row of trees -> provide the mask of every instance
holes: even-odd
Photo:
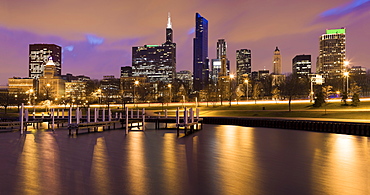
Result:
[[[170,102],[195,101],[195,97],[200,101],[204,101],[215,104],[220,101],[232,101],[246,99],[252,100],[269,99],[277,100],[282,99],[286,99],[290,101],[296,98],[310,98],[310,80],[307,78],[298,78],[294,75],[288,75],[282,80],[277,81],[272,74],[257,80],[247,80],[241,84],[237,84],[235,79],[227,77],[222,78],[216,83],[210,83],[205,89],[198,93],[193,93],[191,89],[190,83],[184,82],[180,80],[174,80],[170,85],[162,82],[154,83],[148,83],[142,82],[135,84],[133,80],[132,83],[126,83],[129,87],[123,87],[123,83],[118,79],[102,80],[88,80],[84,90],[76,90],[73,95],[63,97],[58,99],[54,98],[52,86],[46,86],[42,93],[36,94],[37,93],[29,94],[20,91],[14,92],[10,92],[6,90],[1,91],[0,96],[0,105],[5,108],[12,105],[18,106],[22,103],[29,104],[39,104],[46,101],[54,101],[54,103],[67,105],[75,104],[88,106],[90,104],[107,104],[108,106],[113,103],[122,104],[144,102],[159,102],[163,103]],[[336,79],[327,79],[323,86],[318,85],[314,86],[314,92],[316,99],[315,106],[322,106],[325,99],[332,97],[342,97],[344,104],[347,104],[347,98],[353,98],[353,105],[358,105],[361,94],[370,95],[370,71],[366,74],[350,76],[349,79],[350,86],[348,91],[343,90],[346,83],[344,78]]]

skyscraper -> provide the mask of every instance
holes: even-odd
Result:
[[[223,57],[221,56],[226,56],[227,45],[225,41],[225,39],[218,39],[217,46],[217,59],[221,59]]]
[[[195,37],[193,41],[193,82],[194,90],[197,91],[204,89],[205,86],[208,85],[209,69],[209,67],[208,62],[209,64],[208,55],[208,20],[207,20],[198,13],[196,13],[195,22],[196,22],[195,31]]]
[[[34,78],[40,78],[43,74],[46,63],[49,61],[49,57],[52,57],[52,59],[55,65],[56,71],[56,76],[61,76],[62,56],[61,47],[57,45],[53,44],[30,44],[29,47],[29,77]]]
[[[307,77],[308,77],[309,74],[311,74],[311,55],[297,55],[293,58],[292,63],[292,73],[298,77],[298,78]]]
[[[277,75],[281,75],[282,73],[282,62],[281,58],[280,51],[278,48],[277,46],[274,52],[273,63],[273,74]]]
[[[238,83],[240,84],[244,82],[244,79],[248,77],[251,72],[251,50],[247,49],[241,49],[236,51],[236,61],[237,75]]]
[[[329,78],[339,78],[345,68],[344,63],[346,59],[346,31],[345,27],[340,29],[330,29],[326,30],[326,34],[320,35],[320,49],[317,67],[317,72],[323,74]]]
[[[218,58],[211,60],[211,67],[212,69],[211,74],[211,78],[213,83],[216,84],[219,76],[225,76],[229,75],[230,69],[230,62],[227,57],[226,55],[227,51],[227,45],[225,39],[218,39],[217,43],[216,44],[216,51],[217,49],[216,57]]]
[[[166,31],[166,42],[161,45],[146,45],[132,48],[132,73],[134,77],[147,77],[149,82],[156,82],[160,81],[166,83],[171,83],[176,77],[176,43],[173,42],[173,34],[171,21],[168,15],[168,19]]]

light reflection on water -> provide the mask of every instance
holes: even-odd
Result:
[[[21,137],[18,132],[0,134],[0,154],[3,159],[0,163],[0,192],[7,194],[357,194],[370,194],[369,185],[370,178],[369,139],[365,137],[275,129],[212,125],[205,125],[204,130],[178,139],[175,132],[163,130],[134,131],[125,136],[124,131],[115,130],[69,137],[67,130],[46,131],[42,130],[34,130]]]

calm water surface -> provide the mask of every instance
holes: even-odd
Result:
[[[115,130],[98,133],[80,135],[76,137],[69,137],[67,129],[54,132],[42,130],[33,130],[22,136],[18,132],[0,133],[0,194],[193,194],[290,194],[370,194],[370,158],[369,139],[366,137],[275,129],[212,125],[205,125],[204,130],[187,137],[177,138],[175,131],[159,130],[149,130],[145,132],[134,131],[125,136],[123,130]]]

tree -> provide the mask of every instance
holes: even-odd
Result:
[[[316,107],[321,107],[325,102],[325,96],[323,92],[320,92],[316,94],[315,102],[314,102],[313,106]]]
[[[272,93],[272,99],[277,101],[280,97],[281,90],[280,92],[279,87],[274,87],[271,93]]]
[[[254,82],[253,85],[252,98],[256,101],[259,97],[259,96],[261,93],[261,86],[260,82]]]
[[[356,82],[355,82],[351,84],[351,93],[353,94],[352,97],[352,105],[354,106],[358,106],[360,103],[360,98],[359,98],[361,93],[361,89],[362,90],[360,86],[358,86]]]
[[[4,111],[6,115],[7,113],[7,107],[11,105],[11,103],[14,99],[13,100],[14,96],[10,94],[8,90],[1,90],[0,93],[0,106],[3,106],[4,107]]]
[[[291,110],[291,100],[296,97],[301,95],[303,96],[308,94],[308,89],[306,85],[308,85],[306,81],[303,79],[298,78],[291,74],[292,75],[287,76],[284,83],[282,83],[281,88],[282,95],[288,98],[289,102],[288,104],[289,110],[290,112]]]

